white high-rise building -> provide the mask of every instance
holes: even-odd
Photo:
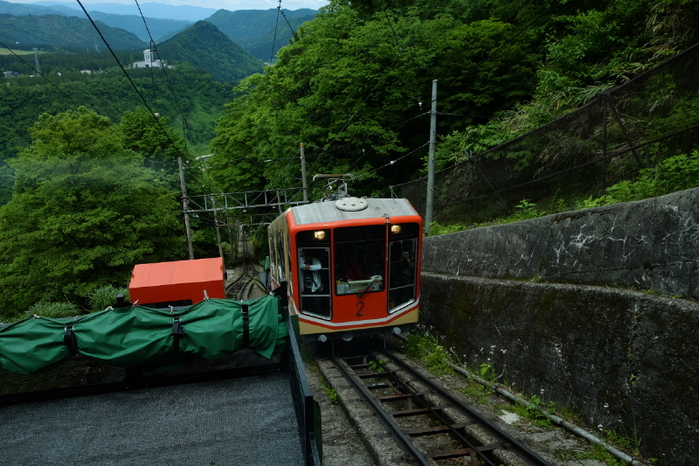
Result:
[[[166,65],[165,61],[161,60],[155,58],[155,50],[151,49],[146,49],[143,51],[144,57],[144,61],[134,62],[132,65],[133,68],[144,68],[155,67],[160,68],[164,67],[173,68],[170,66]]]

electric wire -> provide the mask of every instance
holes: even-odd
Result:
[[[270,58],[270,66],[271,64],[272,66],[275,53],[276,40],[277,36],[277,32],[279,19],[279,15],[281,10],[281,6],[282,0],[279,0],[279,3],[277,9],[278,11],[276,20],[275,25],[274,34],[272,44],[272,48]]]
[[[387,77],[389,72],[399,61],[400,57],[405,49],[408,47],[416,35],[424,25],[427,19],[432,13],[437,4],[437,0],[433,0],[429,10],[422,19],[419,26],[415,30],[408,39],[403,47],[399,50],[391,64],[385,69],[382,75],[366,96],[362,101],[362,105],[366,103],[376,90],[384,81]],[[338,136],[341,134],[347,129],[357,114],[359,113],[360,109],[356,109],[350,116],[345,124],[338,133],[338,135],[331,140],[326,146],[329,148],[334,142],[338,140]]]
[[[286,21],[286,22],[294,37],[298,42],[299,38],[296,32],[289,21],[284,12],[281,8],[279,10]],[[281,5],[281,0],[280,2],[280,7]]]
[[[17,54],[9,47],[0,41],[0,45],[1,45],[5,48],[13,55],[34,71],[35,74],[39,76],[56,89],[63,95],[69,97],[59,86],[48,79],[40,72],[34,68],[34,66],[30,64],[22,58]]]
[[[490,59],[505,47],[511,44],[513,40],[528,30],[543,17],[551,11],[554,7],[559,6],[559,3],[555,2],[535,18],[524,26],[519,28],[508,41],[503,41],[502,44],[486,57],[482,58],[476,65],[477,70],[488,59]],[[391,126],[388,130],[396,130],[403,127],[409,122],[417,118],[430,114],[432,112],[421,112],[417,114]],[[446,113],[442,112],[437,115],[462,117],[469,116],[480,116],[473,114],[468,114]],[[387,14],[386,15],[387,21],[394,37],[397,43],[395,31]],[[353,167],[357,167],[359,161],[374,151],[372,149],[369,154],[365,153],[354,162]],[[456,85],[452,84],[441,90],[442,95],[446,90],[447,94]],[[421,23],[421,27],[425,20],[426,22],[426,17]],[[428,104],[432,105],[432,99]],[[402,156],[399,160],[403,158]]]
[[[160,68],[165,77],[168,88],[173,96],[179,113],[182,120],[182,125],[184,149],[185,153],[187,152],[186,130],[188,129],[188,124],[181,106],[180,101],[168,74],[167,71],[167,66],[163,66],[164,62],[161,57],[157,48],[156,42],[153,38],[146,20],[139,3],[138,0],[134,0],[138,9],[150,40],[150,47],[154,50],[160,64]],[[156,89],[155,82],[153,82],[154,100],[156,100],[155,87]],[[151,71],[153,68],[151,65]]]
[[[180,149],[165,130],[155,113],[145,99],[142,94],[138,89],[133,81],[126,71],[113,50],[101,31],[87,11],[80,0],[76,0],[85,14],[108,49],[133,88],[152,116],[163,133],[173,146],[180,154],[184,155]]]

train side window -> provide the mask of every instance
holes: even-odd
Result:
[[[304,247],[299,249],[299,278],[300,298],[301,309],[303,313],[310,314],[329,319],[331,315],[330,288],[329,248],[318,248]]]
[[[417,244],[417,238],[403,239],[391,242],[389,250],[389,312],[392,312],[402,305],[414,301],[416,294],[416,281],[417,273],[416,266]]]

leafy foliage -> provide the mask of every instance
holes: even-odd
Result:
[[[642,169],[638,177],[634,181],[628,180],[620,182],[606,189],[606,194],[597,198],[589,198],[580,204],[579,208],[589,208],[623,202],[645,199],[699,186],[699,151],[694,151],[689,155],[683,154],[666,159],[654,167]]]
[[[79,103],[88,108],[96,109],[112,121],[119,122],[126,111],[126,117],[144,105],[120,70],[113,70],[89,75],[64,69],[60,62],[54,62],[54,71],[48,76],[53,85],[36,78],[23,77],[7,80],[6,86],[0,86],[0,127],[5,135],[0,141],[0,160],[15,156],[19,147],[27,147],[31,141],[27,130],[44,111],[54,114],[76,108]],[[153,109],[168,119],[162,119],[164,127],[169,122],[179,131],[186,129],[187,143],[201,154],[208,154],[208,144],[214,134],[215,120],[221,115],[226,98],[230,95],[229,87],[213,80],[211,76],[183,65],[165,75],[161,70],[135,70],[130,71],[132,79],[142,94],[158,105]],[[173,144],[165,147],[161,130],[153,128],[153,119],[150,115],[146,120],[139,119],[138,124],[150,121],[143,129],[143,137],[152,138],[150,149],[157,151],[143,154],[152,159],[176,160],[172,153],[168,154],[162,151],[174,150]],[[89,57],[82,55],[76,63],[80,65],[90,65]],[[178,146],[183,150],[184,143],[175,138]],[[70,57],[70,55],[58,55],[58,57]]]
[[[126,301],[129,301],[129,292],[127,288],[119,288],[110,284],[110,285],[103,286],[95,289],[90,292],[88,297],[89,307],[92,311],[101,311],[115,305],[117,296],[119,295],[123,295]]]
[[[49,318],[56,318],[73,317],[81,314],[80,310],[76,304],[68,302],[40,302],[31,306],[29,310],[19,315],[15,320],[22,320],[36,315]]]
[[[449,365],[452,361],[450,356],[443,346],[439,345],[436,336],[429,334],[410,334],[403,348],[404,354],[411,358],[424,361],[427,365],[428,369],[434,373],[441,374],[450,374],[454,372]]]
[[[0,301],[4,311],[18,312],[38,301],[53,301],[65,295],[75,302],[88,296],[92,290],[105,285],[125,283],[134,264],[177,258],[184,252],[178,222],[176,192],[166,186],[152,170],[143,167],[143,157],[123,147],[117,130],[107,118],[82,108],[53,116],[44,114],[30,131],[33,141],[30,147],[21,151],[19,157],[9,161],[16,174],[12,199],[0,209],[0,244],[4,245],[0,258]]]
[[[476,119],[487,121],[493,114],[532,92],[531,79],[534,75],[535,64],[525,44],[512,40],[512,27],[497,21],[485,21],[470,26],[445,13],[426,20],[420,8],[407,8],[399,13],[390,11],[367,18],[345,2],[333,2],[299,30],[299,39],[279,51],[279,61],[260,75],[249,78],[237,88],[238,96],[220,121],[216,139],[212,142],[214,170],[223,169],[227,175],[213,175],[222,181],[228,179],[227,190],[242,191],[254,185],[272,188],[298,185],[299,161],[292,156],[300,141],[306,143],[310,174],[353,172],[360,179],[351,189],[358,193],[382,193],[386,185],[412,178],[420,170],[428,136],[426,118],[422,117],[419,103],[428,101],[432,78],[443,78],[447,89],[446,109],[472,106],[467,119],[453,119],[445,125],[447,131]],[[479,65],[496,47],[504,47],[507,52],[489,60],[487,65]],[[253,180],[242,180],[238,173],[252,173]],[[508,70],[508,78],[495,77],[501,70]],[[244,163],[241,168],[231,168],[236,163]]]

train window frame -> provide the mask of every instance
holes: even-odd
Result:
[[[419,242],[419,226],[416,222],[406,224],[398,224],[402,227],[395,233],[391,230],[388,245],[388,313],[392,314],[416,301],[417,297],[418,268]],[[406,252],[405,242],[411,242],[410,246]],[[406,274],[405,270],[410,270],[410,275]]]
[[[331,249],[329,245],[325,246],[305,246],[297,244],[298,252],[298,260],[297,264],[299,287],[298,286],[299,306],[299,311],[303,314],[317,317],[326,320],[332,320],[333,312],[331,287],[332,283],[331,268]],[[317,273],[321,284],[320,291],[306,292],[304,284],[305,277],[304,274],[310,272],[303,269],[304,264],[303,253],[314,250],[313,259],[320,262],[321,268],[312,271],[314,281]],[[316,312],[310,308],[322,309],[324,305],[328,313]],[[306,309],[305,302],[313,303]],[[323,264],[323,255],[325,260]]]

